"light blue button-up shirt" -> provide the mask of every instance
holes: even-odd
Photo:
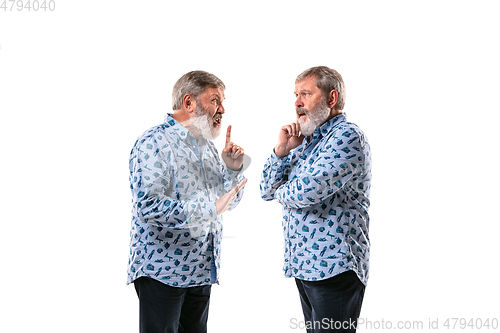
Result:
[[[171,286],[182,287],[205,285],[218,283],[218,272],[220,265],[220,249],[222,234],[222,215],[217,215],[216,200],[244,179],[243,173],[227,169],[221,160],[213,143],[200,136],[197,140],[188,130],[167,114],[163,124],[150,129],[140,136],[131,151],[129,162],[133,209],[132,213],[130,250],[128,268],[128,284],[141,276],[151,277]],[[242,188],[228,210],[233,209],[240,201],[243,194]]]
[[[285,276],[311,281],[326,279],[349,270],[355,271],[362,282],[366,285],[368,279],[370,244],[368,233],[369,225],[368,209],[370,204],[369,197],[371,178],[371,157],[369,144],[363,132],[354,124],[347,122],[344,113],[329,120],[315,130],[310,141],[305,138],[302,144],[293,150],[285,158],[278,158],[273,152],[265,164],[260,185],[261,195],[264,200],[276,200],[283,205],[283,227],[285,239],[284,262]]]

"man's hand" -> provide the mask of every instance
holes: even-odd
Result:
[[[244,157],[244,149],[239,146],[235,145],[231,140],[231,125],[229,125],[227,129],[226,137],[226,141],[224,149],[222,151],[222,158],[224,162],[228,168],[234,171],[240,170],[242,166]]]
[[[246,178],[237,185],[230,191],[225,194],[220,198],[216,201],[217,215],[219,215],[223,213],[227,210],[229,206],[234,200],[239,192],[247,182],[247,178]]]
[[[280,158],[287,156],[291,149],[298,147],[303,141],[304,137],[300,132],[300,126],[297,122],[282,126],[280,130],[278,141],[274,149],[276,155]]]

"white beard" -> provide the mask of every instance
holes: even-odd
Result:
[[[327,106],[325,98],[320,101],[310,112],[304,109],[301,110],[306,111],[306,121],[298,116],[297,115],[297,120],[300,126],[301,133],[305,136],[311,136],[316,128],[320,126],[327,121],[330,115],[331,109]]]
[[[204,108],[197,106],[195,112],[195,116],[191,120],[191,125],[196,128],[203,137],[207,140],[214,140],[219,136],[220,132],[220,126],[213,126],[214,120],[208,113]]]

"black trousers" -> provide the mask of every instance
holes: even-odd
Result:
[[[140,333],[206,333],[210,298],[211,286],[203,286],[183,288],[171,287],[151,278],[141,277],[134,281],[134,285],[139,299],[139,307],[140,315],[139,319]]]
[[[364,284],[360,281],[355,272],[348,271],[325,280],[315,281],[307,281],[295,279],[299,291],[305,322],[305,326],[308,333],[339,332],[355,332],[356,324],[360,314],[365,288]]]

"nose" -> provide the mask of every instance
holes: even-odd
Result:
[[[222,104],[223,103],[221,103],[218,108],[216,112],[218,112],[222,114],[226,113],[225,112],[225,110]]]
[[[295,105],[296,108],[300,107],[304,107],[303,101],[301,99],[299,95],[296,100]]]

